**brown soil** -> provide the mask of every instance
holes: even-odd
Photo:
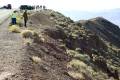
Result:
[[[42,43],[42,42],[30,44],[30,46],[25,45],[23,42],[23,40],[20,34],[12,33],[8,31],[8,26],[10,21],[8,20],[1,25],[0,26],[0,80],[74,80],[73,78],[68,75],[66,65],[67,63],[70,59],[70,57],[65,54],[65,49],[63,49],[58,46],[59,44],[58,42],[48,37],[47,40],[49,41],[46,43]],[[42,61],[38,63],[36,63],[33,61],[31,59],[32,56],[36,56],[40,58]]]

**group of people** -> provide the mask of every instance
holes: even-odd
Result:
[[[17,11],[14,11],[11,16],[11,21],[12,25],[16,25],[17,23]],[[24,26],[27,27],[28,16],[27,11],[28,10],[25,10],[22,16],[24,19]]]
[[[46,6],[44,5],[38,5],[33,7],[36,9],[37,11],[37,9],[41,9],[45,10],[46,8]]]

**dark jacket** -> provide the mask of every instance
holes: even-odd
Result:
[[[28,17],[27,12],[24,12],[23,15],[25,21],[29,20],[28,19]]]

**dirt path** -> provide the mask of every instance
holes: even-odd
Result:
[[[0,80],[75,80],[72,78],[67,73],[67,69],[66,65],[68,60],[69,60],[69,57],[65,54],[65,50],[61,48],[57,44],[56,46],[56,41],[50,38],[47,39],[51,39],[49,41],[49,43],[41,43],[37,44],[35,43],[28,47],[29,46],[24,45],[23,40],[20,34],[14,33],[12,33],[8,31],[8,27],[10,20],[6,20],[1,26],[0,24]],[[41,60],[41,62],[36,64],[35,62],[31,60],[32,55],[33,56],[38,56]],[[39,28],[33,27],[40,30],[41,30],[43,26],[42,26]],[[34,20],[33,18],[32,20]]]
[[[0,23],[1,25],[3,21],[4,23],[4,19],[5,20],[12,14],[13,10],[0,10]]]
[[[21,38],[20,34],[12,33],[8,31],[9,20],[5,21],[1,26],[0,24],[0,80],[24,80],[26,77],[29,78],[30,74],[31,74],[31,71],[27,70],[25,70],[26,68],[23,68],[24,66],[29,65],[29,67],[26,67],[28,68],[33,68],[28,64],[25,63],[28,62],[30,63],[28,58],[30,57],[26,56],[28,54],[24,54],[26,53],[24,48],[25,46],[23,45],[22,36]],[[25,75],[28,74],[29,76],[27,76]],[[29,79],[27,79],[27,80],[31,80]],[[22,72],[23,71],[25,72]]]

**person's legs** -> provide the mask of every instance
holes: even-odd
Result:
[[[15,25],[16,23],[16,18],[12,18],[12,25]]]
[[[27,20],[24,19],[24,26],[27,27],[26,22],[27,24]]]
[[[14,18],[12,18],[12,25],[14,25]]]
[[[16,18],[14,18],[14,24],[16,24]]]

